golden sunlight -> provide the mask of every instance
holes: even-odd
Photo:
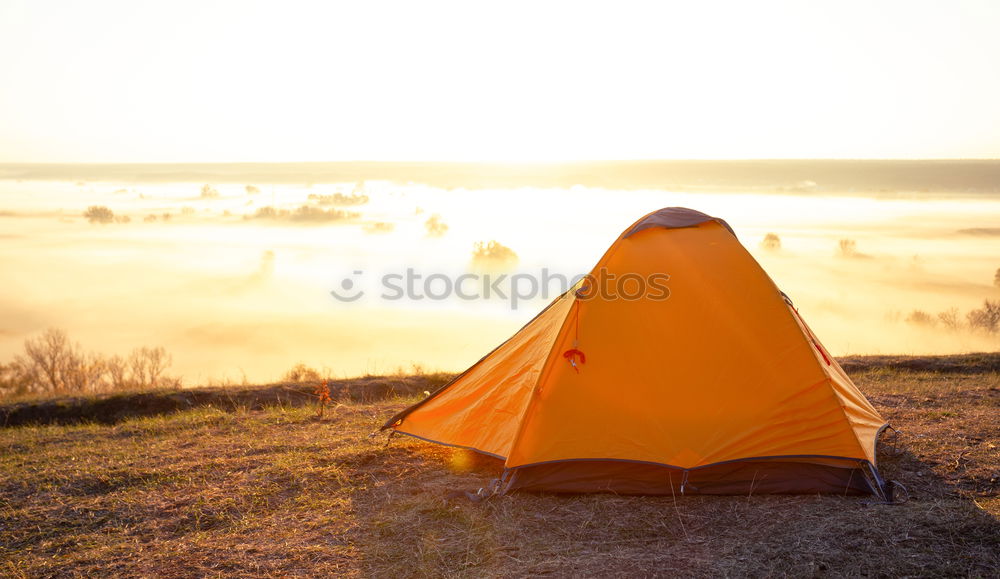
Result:
[[[993,0],[528,1],[0,0],[0,576],[19,577],[868,577],[996,576],[1000,565],[1000,36],[1000,2]]]

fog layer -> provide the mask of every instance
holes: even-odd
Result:
[[[114,354],[142,345],[163,346],[173,354],[173,369],[188,385],[223,380],[269,381],[300,361],[340,376],[393,372],[416,364],[428,369],[459,370],[478,359],[531,318],[548,300],[541,295],[525,297],[514,310],[509,299],[382,299],[384,276],[412,271],[424,275],[482,272],[583,274],[590,269],[618,234],[644,213],[666,206],[687,206],[725,219],[834,354],[895,353],[951,353],[998,348],[998,335],[967,326],[967,313],[1000,296],[993,279],[1000,265],[1000,202],[988,196],[847,195],[818,191],[808,183],[784,193],[715,193],[593,187],[448,188],[383,181],[302,184],[0,180],[0,363],[18,354],[24,339],[51,327],[61,328],[87,349]],[[355,301],[339,301],[330,292],[348,293],[365,293]],[[112,215],[86,213],[89,207],[107,207]],[[938,315],[955,313],[957,327]]]

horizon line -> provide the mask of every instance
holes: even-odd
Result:
[[[301,164],[443,164],[466,165],[548,165],[602,163],[684,162],[817,162],[821,161],[862,162],[931,162],[954,161],[1000,161],[1000,157],[943,157],[903,158],[883,157],[875,158],[853,157],[750,157],[742,158],[623,158],[544,160],[449,160],[403,159],[382,160],[376,159],[284,161],[103,161],[0,161],[0,166],[87,165],[257,165]]]

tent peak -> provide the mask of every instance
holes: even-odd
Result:
[[[724,219],[711,216],[696,210],[682,207],[666,207],[648,214],[634,224],[622,237],[627,238],[643,230],[650,228],[665,228],[670,229],[692,227],[708,221],[716,221],[735,236],[735,232]]]

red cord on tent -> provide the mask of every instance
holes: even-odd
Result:
[[[577,364],[576,358],[579,357],[580,364],[586,364],[586,358],[585,354],[581,351],[577,349],[571,349],[563,352],[563,357],[567,359],[573,367],[576,372],[579,373],[579,368]]]
[[[817,349],[828,366],[832,365],[831,361],[824,349],[819,343],[801,316],[796,308],[792,305],[791,309],[800,322],[808,337],[812,343]]]
[[[579,364],[586,364],[586,355],[581,350],[577,349],[579,344],[579,309],[580,305],[578,301],[574,306],[574,337],[573,348],[568,350],[563,353],[563,357],[567,359],[576,372],[579,373],[579,367],[577,363],[577,358],[579,358]]]

